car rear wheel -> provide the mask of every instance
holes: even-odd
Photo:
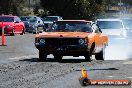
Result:
[[[103,48],[101,52],[100,50],[100,52],[95,54],[96,61],[97,60],[104,60],[105,56],[105,49]]]
[[[46,61],[47,55],[48,54],[46,54],[42,51],[39,50],[39,56],[38,61]]]
[[[54,59],[58,60],[56,61],[61,61],[63,56],[59,55],[60,54],[55,54],[54,57]]]
[[[24,28],[23,27],[22,33],[19,35],[24,35],[25,33]]]
[[[11,36],[15,36],[15,29],[13,29],[11,35]]]

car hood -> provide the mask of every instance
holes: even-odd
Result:
[[[85,38],[91,33],[81,32],[42,32],[44,33],[40,33],[36,35],[36,37],[45,38]]]

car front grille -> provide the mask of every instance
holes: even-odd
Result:
[[[78,45],[79,43],[78,42],[79,38],[46,38],[45,41],[46,44],[49,45],[55,46],[68,45]]]

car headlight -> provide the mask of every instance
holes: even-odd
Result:
[[[40,43],[46,44],[45,43],[45,39],[40,39]]]
[[[86,40],[84,39],[79,39],[78,41],[79,45],[80,43],[81,45],[86,43]]]

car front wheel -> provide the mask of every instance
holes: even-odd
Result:
[[[24,29],[23,27],[22,33],[20,35],[26,34],[25,33]]]
[[[15,29],[12,29],[12,31],[11,36],[15,36]]]
[[[46,61],[47,56],[48,55],[43,52],[44,51],[39,50],[39,56],[38,61]]]
[[[61,61],[63,56],[59,55],[60,54],[55,54],[54,57],[54,59],[58,60],[56,61]]]
[[[100,50],[100,52],[95,54],[96,61],[97,60],[104,60],[105,56],[105,49],[103,48],[101,52]]]

